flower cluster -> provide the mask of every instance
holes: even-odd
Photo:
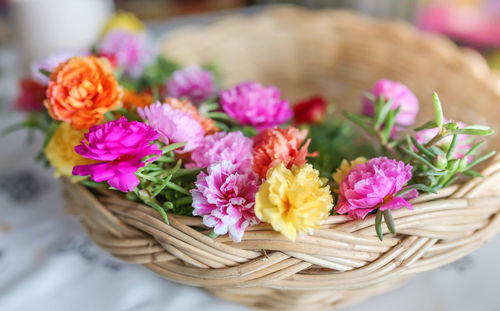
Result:
[[[20,81],[21,92],[14,105],[29,116],[23,125],[40,130],[47,136],[42,155],[55,168],[55,174],[92,187],[107,186],[125,193],[127,199],[140,201],[159,212],[168,223],[168,213],[202,217],[204,226],[214,231],[210,235],[228,235],[235,242],[244,241],[247,227],[264,222],[293,242],[323,226],[328,218],[340,214],[355,220],[373,217],[377,235],[383,239],[382,216],[392,234],[396,234],[395,221],[391,211],[404,207],[413,209],[412,200],[422,193],[432,193],[452,183],[461,175],[481,176],[471,168],[495,154],[476,155],[483,142],[474,143],[474,137],[490,135],[493,131],[485,126],[466,124],[445,119],[439,99],[434,95],[435,118],[421,126],[411,136],[409,129],[415,123],[419,109],[418,99],[403,83],[381,79],[362,97],[360,113],[345,112],[346,116],[369,135],[363,135],[346,121],[327,119],[328,102],[319,94],[291,106],[276,86],[264,86],[257,82],[245,82],[219,90],[210,66],[192,65],[185,67],[153,53],[142,24],[130,15],[120,13],[107,24],[92,52],[54,55],[32,66],[32,77]],[[374,147],[372,154],[348,149],[355,144]]]

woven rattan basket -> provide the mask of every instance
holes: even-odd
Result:
[[[500,158],[495,158],[484,171],[485,178],[472,180],[443,189],[438,195],[423,195],[414,201],[415,211],[400,209],[393,213],[398,231],[397,235],[386,234],[383,243],[376,238],[373,216],[361,221],[353,221],[343,216],[331,216],[321,229],[292,243],[265,224],[249,228],[241,243],[234,243],[225,236],[212,239],[189,226],[202,226],[201,219],[171,215],[169,225],[151,208],[128,201],[112,191],[93,193],[78,185],[63,182],[67,209],[78,216],[92,239],[113,255],[131,263],[141,264],[167,278],[180,283],[203,287],[219,297],[266,310],[324,310],[349,304],[387,290],[403,281],[407,276],[442,266],[468,254],[500,231]],[[399,80],[408,85],[419,97],[422,109],[421,120],[432,113],[431,93],[438,91],[448,117],[462,119],[467,122],[488,124],[497,130],[499,124],[500,82],[490,72],[482,58],[471,51],[460,49],[444,39],[421,34],[406,24],[376,21],[347,12],[325,11],[311,11],[281,6],[256,15],[227,17],[212,25],[178,30],[168,35],[163,45],[164,54],[186,64],[217,60],[221,65],[225,86],[244,80],[255,80],[276,85],[292,100],[316,93],[324,94],[341,109],[358,110],[360,94],[381,77]],[[498,136],[489,141],[489,149],[499,148]]]

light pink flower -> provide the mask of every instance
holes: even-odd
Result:
[[[239,131],[235,132],[218,132],[204,137],[200,142],[197,148],[193,150],[191,155],[192,163],[185,164],[187,168],[202,168],[207,167],[211,164],[223,161],[228,161],[236,166],[237,172],[243,172],[248,170],[251,168],[253,155],[252,156],[253,149],[252,147],[253,143],[251,139],[246,137]]]
[[[145,34],[127,31],[125,30],[116,29],[108,32],[98,45],[98,55],[107,57],[113,65],[123,68],[125,73],[134,78],[140,77],[143,71],[144,66],[153,60],[154,54],[152,49]]]
[[[168,104],[161,104],[159,101],[147,107],[136,109],[140,117],[159,133],[159,140],[166,144],[181,142],[185,142],[188,143],[177,152],[181,153],[190,152],[197,147],[204,135],[204,132],[201,125],[189,114],[180,110],[174,109]]]
[[[92,126],[88,133],[84,134],[85,139],[79,145],[75,147],[75,152],[86,158],[103,162],[92,164],[75,166],[73,169],[73,175],[85,176],[89,175],[92,180],[96,182],[107,181],[109,185],[123,192],[131,191],[137,187],[139,181],[135,174],[138,169],[145,166],[144,157],[152,155],[161,155],[161,151],[153,142],[158,136],[157,132],[144,123],[135,121],[129,122],[124,117],[115,121],[111,121],[104,124]],[[148,161],[154,161],[158,157],[152,157]]]
[[[74,56],[79,56],[88,55],[88,52],[83,53],[83,52],[78,53],[76,52],[63,52],[61,53],[53,54],[42,60],[33,62],[30,67],[31,78],[32,77],[34,81],[43,86],[47,86],[50,80],[48,76],[40,72],[40,70],[45,70],[51,72],[60,64],[66,61],[70,58]]]
[[[174,73],[167,83],[167,88],[168,96],[178,98],[186,97],[190,101],[195,104],[199,104],[215,95],[215,84],[213,75],[210,71],[204,70],[197,65],[191,65],[175,72]]]
[[[245,173],[238,173],[235,165],[228,161],[221,161],[223,162],[215,163],[208,167],[208,174],[204,172],[200,172],[195,183],[196,188],[191,191],[193,199],[193,215],[198,216],[203,216],[203,223],[209,227],[214,228],[214,233],[221,235],[228,233],[231,238],[234,242],[240,242],[246,228],[250,225],[258,224],[260,221],[255,215],[254,209],[255,201],[255,195],[259,187],[259,183],[257,177],[253,172],[249,171]]]
[[[381,95],[385,101],[392,99],[392,110],[401,107],[400,111],[396,117],[396,125],[405,126],[410,126],[415,123],[419,108],[418,99],[406,86],[400,83],[386,79],[380,79],[375,84],[371,92],[376,102]],[[371,98],[365,97],[364,96],[363,101],[362,113],[371,116],[374,114],[374,103]]]
[[[283,124],[293,117],[293,113],[288,100],[282,100],[280,90],[273,86],[265,87],[258,83],[254,82],[244,82],[231,89],[225,90],[220,92],[221,105],[223,110],[230,116],[243,125],[249,125],[254,126],[259,130],[272,127]]]
[[[412,205],[407,201],[418,196],[417,190],[413,190],[400,197],[395,196],[412,177],[412,166],[401,161],[392,160],[385,157],[380,157],[372,159],[365,163],[355,166],[342,180],[339,191],[339,201],[335,209],[340,214],[348,213],[349,217],[356,219],[364,219],[368,213],[378,208],[381,210],[396,209],[404,207],[412,209]]]
[[[452,156],[458,158],[463,158],[468,151],[470,150],[471,146],[472,138],[468,135],[464,134],[460,134],[457,139],[457,143],[454,151]],[[438,128],[433,128],[420,131],[415,133],[415,139],[421,144],[425,144],[438,134]],[[444,150],[447,150],[452,142],[453,136],[447,136],[436,143],[436,146]],[[466,126],[466,124],[462,122],[458,122],[458,128],[462,128]],[[444,122],[447,123],[452,121],[445,119]]]

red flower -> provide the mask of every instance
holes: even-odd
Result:
[[[294,123],[295,125],[319,123],[323,121],[324,116],[326,113],[328,103],[325,98],[320,95],[317,95],[304,100],[297,103],[293,106],[294,116]]]
[[[15,99],[14,107],[18,110],[29,113],[34,112],[39,112],[44,109],[43,102],[46,97],[45,95],[46,87],[37,83],[33,79],[29,78],[24,78],[19,81],[20,92],[16,100]]]

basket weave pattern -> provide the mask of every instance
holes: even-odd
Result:
[[[213,239],[191,227],[204,227],[200,218],[169,215],[169,224],[165,223],[156,211],[144,205],[128,201],[117,193],[105,190],[93,193],[79,185],[63,182],[64,195],[68,212],[78,216],[92,239],[113,255],[131,263],[142,264],[166,278],[181,283],[205,288],[221,298],[268,310],[324,310],[349,304],[387,290],[402,282],[407,276],[439,267],[467,255],[500,231],[500,157],[496,157],[483,172],[485,178],[478,178],[443,189],[436,195],[423,195],[413,201],[414,211],[403,209],[392,212],[399,233],[391,236],[386,229],[383,242],[376,238],[373,215],[361,221],[354,221],[344,216],[331,216],[314,234],[298,238],[292,243],[265,223],[248,228],[241,243],[235,243],[223,236]],[[311,12],[293,8],[279,8],[255,16],[228,18],[209,27],[181,30],[169,36],[163,46],[167,55],[187,64],[215,59],[221,61],[225,86],[248,78],[279,86],[287,97],[296,98],[318,92],[327,96],[340,107],[355,110],[362,90],[367,89],[377,78],[386,77],[400,80],[414,90],[422,103],[422,110],[429,110],[429,100],[432,90],[438,90],[449,116],[498,126],[487,109],[500,101],[500,95],[495,89],[497,81],[489,72],[484,62],[473,53],[460,50],[446,41],[418,34],[405,24],[377,22],[343,12]],[[490,146],[498,145],[498,141],[490,141]],[[435,75],[425,71],[433,69]]]

